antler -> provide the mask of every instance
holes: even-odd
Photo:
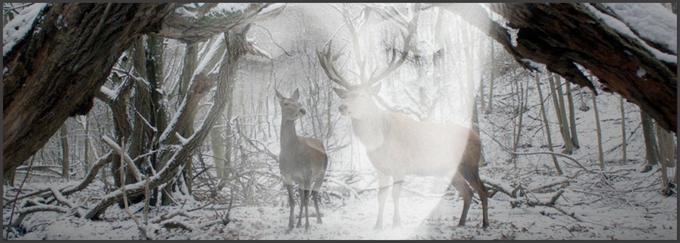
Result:
[[[416,3],[414,16],[412,17],[410,21],[406,21],[406,17],[392,6],[390,6],[391,11],[396,12],[391,15],[387,15],[394,17],[397,21],[403,28],[401,33],[404,38],[402,52],[398,54],[396,48],[392,48],[390,59],[386,68],[377,73],[377,69],[371,74],[369,79],[361,85],[370,86],[388,76],[404,63],[411,48],[410,43],[415,34],[419,15],[420,3]]]
[[[343,18],[351,36],[354,57],[358,67],[360,85],[366,87],[370,86],[387,77],[405,62],[407,56],[410,50],[410,43],[416,31],[420,3],[416,3],[413,16],[409,20],[394,7],[389,10],[380,8],[368,7],[361,11],[359,18],[360,23],[356,25],[347,10],[338,10],[343,14]],[[368,15],[371,10],[380,14],[382,18],[395,20],[400,27],[402,37],[404,38],[402,52],[398,54],[396,47],[392,50],[387,67],[381,70],[377,69],[373,70],[370,75],[367,75],[366,64],[366,58],[361,51],[359,44],[359,38],[360,30],[363,25],[368,19]],[[342,76],[335,65],[335,61],[342,55],[342,52],[332,54],[332,43],[328,43],[324,50],[317,50],[317,54],[321,67],[329,78],[334,82],[348,89],[358,86],[350,83],[348,79]]]
[[[317,55],[321,66],[324,71],[329,78],[334,82],[348,89],[353,88],[351,87],[356,86],[350,83],[343,77],[335,66],[335,61],[342,55],[341,52],[337,53],[336,55],[332,55],[331,49],[332,47],[332,43],[329,43],[324,51],[317,50]]]

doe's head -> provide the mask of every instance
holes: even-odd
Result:
[[[306,114],[306,109],[302,108],[302,104],[299,102],[299,98],[300,94],[297,88],[293,93],[290,98],[284,96],[277,90],[275,90],[277,98],[279,102],[282,112],[282,116],[284,120],[293,121],[301,117]]]

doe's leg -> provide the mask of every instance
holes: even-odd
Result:
[[[288,193],[288,199],[290,211],[288,229],[288,231],[292,230],[294,226],[294,212],[295,204],[294,195],[293,186],[289,184],[286,184],[285,186]]]

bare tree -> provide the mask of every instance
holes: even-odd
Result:
[[[562,97],[562,90],[560,86],[559,77],[557,74],[552,74],[549,79],[550,89],[556,115],[558,119],[560,131],[564,142],[564,149],[561,153],[570,154],[573,152],[573,140],[571,139],[570,132],[568,126],[568,122],[566,118],[565,110],[563,102],[559,102]]]
[[[574,103],[572,93],[571,83],[567,81],[565,81],[566,85],[566,90],[567,100],[569,115],[569,121],[568,125],[570,130],[570,135],[574,146],[577,150],[580,146],[579,145],[575,115]]]
[[[69,180],[70,176],[70,160],[69,155],[68,130],[67,123],[63,124],[60,130],[60,138],[62,150],[62,177],[67,180]]]
[[[626,129],[625,122],[626,124],[625,113],[625,109],[623,97],[619,97],[620,102],[621,120],[621,126],[622,142],[621,147],[622,145],[622,161],[625,162],[627,161],[627,146],[626,133]]]
[[[659,159],[657,151],[657,141],[653,121],[649,115],[644,111],[640,110],[641,121],[643,130],[643,134],[645,146],[645,154],[646,162],[643,166],[640,171],[643,172],[647,172],[651,170],[653,166],[658,164]]]
[[[540,82],[540,77],[537,73],[535,76],[536,85],[539,96],[539,100],[540,110],[544,127],[544,132],[545,132],[548,144],[548,148],[551,153],[554,153],[552,141],[550,128],[548,118],[545,111],[543,96],[541,89]],[[551,154],[552,160],[558,175],[562,175],[562,171],[555,154]]]
[[[593,92],[592,97],[593,107],[593,111],[595,116],[596,126],[596,130],[598,150],[598,161],[601,169],[604,170],[605,167],[604,162],[604,152],[602,146],[602,132],[600,123],[599,112],[597,106],[597,97]]]

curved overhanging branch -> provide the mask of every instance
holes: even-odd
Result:
[[[204,4],[198,8],[192,9],[185,6],[180,6],[166,18],[162,25],[161,30],[154,35],[162,37],[180,40],[187,42],[199,42],[207,40],[215,35],[228,31],[237,26],[243,26],[261,19],[275,16],[282,12],[286,5],[274,5],[270,3],[252,3],[244,9],[236,10],[233,12],[226,12],[215,13],[210,11],[218,6],[217,4]]]
[[[676,93],[677,83],[677,64],[659,59],[642,41],[618,31],[598,17],[617,18],[602,12],[593,12],[591,5],[584,3],[571,3],[549,4],[537,3],[509,4],[488,4],[492,11],[502,16],[508,21],[507,25],[516,30],[516,42],[508,29],[491,20],[486,11],[478,4],[435,4],[461,17],[466,21],[488,35],[495,40],[524,67],[533,70],[537,70],[534,63],[544,64],[547,70],[561,75],[570,82],[596,90],[592,80],[588,79],[576,64],[588,70],[602,85],[603,90],[616,92],[630,101],[638,105],[655,119],[658,124],[669,130],[677,131],[677,97]]]

